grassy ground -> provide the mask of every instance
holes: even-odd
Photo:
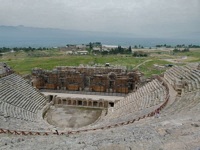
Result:
[[[149,77],[153,74],[159,74],[165,71],[166,70],[161,70],[155,69],[154,64],[161,65],[169,64],[174,64],[177,62],[171,62],[167,61],[167,59],[174,60],[179,59],[179,65],[184,64],[188,62],[199,62],[200,60],[200,49],[194,49],[189,52],[183,53],[177,53],[173,55],[172,53],[164,51],[156,51],[152,50],[152,51],[149,50],[150,54],[151,53],[149,57],[143,58],[137,58],[133,57],[130,55],[109,55],[105,56],[97,55],[96,56],[90,55],[77,56],[73,55],[66,55],[65,52],[60,51],[56,49],[52,50],[40,51],[30,52],[26,53],[22,51],[14,53],[8,53],[3,55],[3,57],[0,57],[0,61],[6,62],[9,65],[18,73],[23,74],[27,74],[31,73],[31,69],[36,67],[46,69],[52,69],[56,66],[78,66],[81,64],[88,65],[92,65],[97,64],[104,65],[105,63],[109,63],[112,65],[125,66],[129,69],[132,69],[139,65],[138,69],[143,72],[145,76]],[[183,56],[187,56],[187,59],[182,59]],[[151,61],[146,61],[149,60]]]

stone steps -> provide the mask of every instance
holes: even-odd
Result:
[[[175,66],[167,70],[164,74],[164,78],[177,90],[178,90],[180,95],[189,92],[194,91],[200,89],[200,71],[192,67],[186,66]]]
[[[17,75],[13,74],[0,78],[0,87],[1,89],[0,94],[1,110],[5,115],[16,118],[29,121],[36,121],[37,112],[43,107],[46,101],[44,97],[26,82],[24,79]]]

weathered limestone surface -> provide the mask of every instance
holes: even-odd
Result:
[[[103,126],[127,120],[150,112],[159,106],[163,101],[168,92],[171,97],[169,102],[165,108],[160,112],[159,116],[145,118],[128,125],[123,125],[115,128],[93,131],[70,135],[28,136],[0,134],[0,149],[5,150],[19,150],[23,149],[30,150],[46,149],[91,150],[131,150],[136,149],[141,150],[166,150],[170,149],[183,150],[200,150],[200,91],[199,87],[200,75],[199,71],[197,67],[186,66],[182,67],[175,66],[165,72],[163,81],[167,82],[168,88],[166,88],[160,80],[156,79],[142,87],[138,89],[138,91],[130,94],[114,106],[114,108],[109,109],[107,116],[101,116],[101,119],[86,128]],[[32,121],[29,115],[33,113],[34,115],[34,105],[38,104],[40,106],[36,112],[41,113],[40,111],[42,106],[39,102],[33,102],[31,100],[37,101],[39,99],[34,97],[30,100],[26,97],[30,103],[25,102],[19,105],[17,101],[21,97],[13,96],[11,93],[16,93],[23,98],[24,94],[29,87],[21,78],[19,83],[13,79],[19,78],[14,75],[0,78],[0,88],[11,89],[10,94],[4,97],[5,91],[1,90],[0,117],[0,128],[6,128],[6,126],[11,129],[19,129],[23,128],[44,131],[51,130],[52,128],[44,124],[44,122]],[[30,114],[26,113],[19,120],[14,114],[9,117],[5,113],[14,113],[18,111],[13,111],[15,107],[26,110]],[[28,92],[25,94],[34,95],[34,89],[31,89],[32,92]],[[27,87],[17,87],[18,84]],[[178,92],[179,96],[176,96],[176,91]],[[36,92],[35,95],[41,95]],[[11,87],[11,83],[15,83]],[[13,105],[12,109],[10,105]],[[40,127],[45,127],[41,129]]]

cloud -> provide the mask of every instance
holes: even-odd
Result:
[[[143,36],[158,36],[162,35],[169,36],[173,33],[178,32],[192,32],[199,31],[200,21],[200,1],[198,0],[159,0],[88,0],[25,0],[0,0],[0,24],[5,25],[21,25],[39,27],[47,27],[69,29],[93,31],[116,32],[131,33]]]

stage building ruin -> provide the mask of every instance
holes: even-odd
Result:
[[[126,94],[133,91],[137,89],[140,84],[140,77],[143,75],[137,70],[128,70],[122,67],[121,68],[107,67],[73,67],[63,66],[59,66],[54,68],[54,69],[50,71],[37,68],[32,69],[32,74],[33,78],[32,82],[33,86],[39,89],[58,90],[81,91],[97,92],[120,93],[124,93]]]

